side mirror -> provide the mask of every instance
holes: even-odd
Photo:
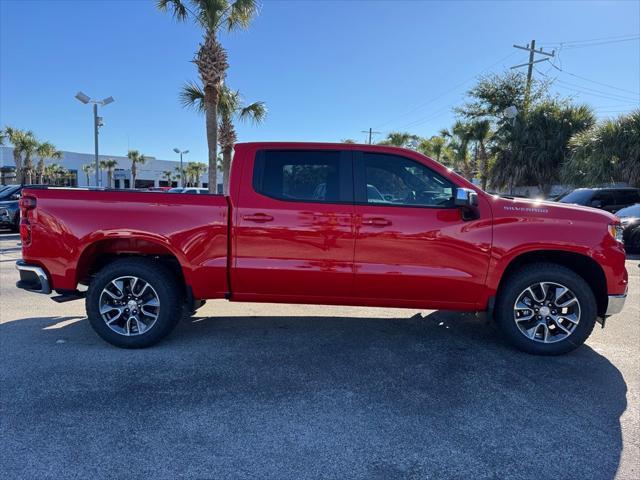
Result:
[[[21,196],[19,195],[21,194],[13,194],[12,196],[11,194],[10,200],[19,200]]]
[[[591,207],[600,208],[602,207],[602,202],[599,200],[592,200],[590,203],[590,205]]]
[[[460,207],[473,208],[478,206],[478,199],[477,194],[474,190],[466,188],[457,188],[456,190],[454,202],[455,205]]]

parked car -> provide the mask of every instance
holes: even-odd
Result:
[[[199,194],[207,194],[209,193],[208,189],[204,188],[190,187],[176,187],[168,190],[168,193],[176,193]]]
[[[621,221],[621,224],[623,228],[623,238],[626,250],[630,252],[636,253],[636,252],[640,253],[640,203],[619,210],[616,214]]]
[[[621,209],[636,203],[640,203],[640,189],[636,188],[580,188],[571,192],[559,199],[559,202],[593,207],[605,210],[611,212],[615,212]]]
[[[150,187],[147,189],[146,189],[147,191],[166,192],[172,189],[172,187],[164,186],[160,186],[158,187]]]
[[[248,143],[236,145],[230,180],[230,196],[97,191],[29,187],[23,193],[21,233],[23,259],[16,264],[20,274],[19,288],[42,293],[58,292],[57,302],[85,297],[89,323],[104,340],[121,347],[138,348],[156,344],[174,328],[184,309],[191,313],[207,299],[227,299],[231,301],[331,304],[488,312],[511,343],[526,352],[549,355],[565,353],[584,343],[597,321],[620,312],[625,302],[628,282],[620,221],[612,214],[590,208],[493,196],[418,152],[387,146],[287,143]],[[89,286],[86,292],[78,289],[78,284]]]
[[[20,215],[18,201],[20,197],[22,189],[22,185],[9,185],[0,189],[0,228],[5,229],[7,228],[14,232],[19,231]]]

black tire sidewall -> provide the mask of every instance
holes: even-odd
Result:
[[[512,274],[504,281],[496,301],[496,319],[501,331],[510,343],[519,349],[528,353],[540,355],[558,355],[570,352],[584,343],[593,330],[597,316],[597,308],[594,293],[584,279],[574,272],[560,265],[542,263],[528,266]],[[556,282],[566,286],[574,293],[580,302],[581,314],[580,321],[571,335],[559,342],[546,344],[534,341],[528,338],[520,331],[513,318],[513,306],[518,296],[528,287],[539,282]]]
[[[86,306],[88,318],[92,327],[100,337],[113,345],[123,348],[142,348],[150,346],[160,341],[173,330],[181,317],[182,299],[182,290],[171,271],[158,262],[148,259],[132,258],[116,260],[105,267],[95,276],[88,289],[86,300]],[[128,336],[121,335],[111,329],[104,321],[99,312],[99,301],[101,293],[104,287],[115,278],[129,275],[137,277],[147,282],[156,290],[160,303],[160,310],[158,318],[150,330],[140,335]]]

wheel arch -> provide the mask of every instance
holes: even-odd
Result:
[[[147,257],[156,259],[164,264],[174,272],[183,286],[188,289],[190,274],[190,269],[185,267],[184,259],[166,244],[160,241],[143,237],[132,237],[122,238],[106,237],[94,241],[87,244],[80,255],[76,267],[76,283],[88,284],[92,276],[107,265],[118,259],[125,257]]]
[[[536,250],[522,253],[511,259],[504,269],[500,278],[496,291],[496,295],[499,295],[502,286],[508,277],[526,265],[544,262],[558,264],[573,271],[585,280],[593,292],[596,300],[598,315],[603,316],[606,311],[608,303],[607,285],[605,273],[602,268],[597,262],[587,255],[578,253],[561,250]]]

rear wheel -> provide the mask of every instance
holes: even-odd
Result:
[[[116,346],[126,348],[142,348],[155,344],[171,332],[181,318],[183,299],[183,288],[176,280],[170,269],[159,263],[146,258],[123,258],[108,265],[97,274],[91,283],[86,298],[86,305],[89,321],[96,332],[106,341]]]
[[[571,351],[584,343],[591,333],[595,325],[597,314],[596,300],[593,292],[584,279],[571,270],[559,265],[550,263],[540,263],[526,266],[506,278],[497,297],[495,313],[498,324],[503,334],[514,346],[528,353],[543,355],[559,355]]]

